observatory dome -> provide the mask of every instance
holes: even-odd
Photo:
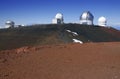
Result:
[[[9,20],[10,21],[6,21],[5,26],[6,24],[6,28],[13,28],[15,23],[14,22]]]
[[[93,25],[93,22],[94,16],[88,11],[84,12],[83,13],[80,17],[80,24]]]
[[[107,20],[106,18],[102,16],[102,18],[101,16],[98,20],[98,25],[101,26],[106,26]]]
[[[59,13],[57,13],[55,17],[57,19],[63,19],[63,14]]]
[[[63,24],[64,23],[63,20],[64,22],[63,15],[64,14],[59,13],[57,13],[55,17],[52,21],[53,24]]]
[[[11,21],[6,21],[6,24],[13,24],[15,22]]]
[[[80,20],[93,20],[94,18],[94,16],[88,11],[84,12],[83,13],[80,17]]]

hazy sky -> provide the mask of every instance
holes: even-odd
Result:
[[[0,26],[4,26],[4,24],[6,21],[7,20],[12,20],[17,24],[33,24],[37,23],[41,24],[48,23],[46,24],[51,23],[52,20],[56,14],[57,13],[59,12],[63,14],[64,15],[64,19],[65,23],[74,22],[79,22],[79,18],[81,14],[85,11],[90,11],[94,16],[94,24],[97,24],[97,21],[100,16],[105,16],[108,20],[108,24],[111,25],[120,25],[120,0],[0,0]]]

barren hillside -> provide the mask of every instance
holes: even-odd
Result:
[[[73,39],[76,39],[81,41],[85,43],[88,42],[111,42],[120,41],[120,31],[116,30],[112,28],[108,28],[96,26],[81,25],[77,24],[67,24],[57,25],[49,24],[47,25],[35,25],[23,27],[15,28],[4,29],[0,29],[0,50],[13,49],[25,46],[29,46],[44,45],[62,44],[71,43],[73,42]]]

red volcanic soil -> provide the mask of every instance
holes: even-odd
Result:
[[[57,45],[47,46],[29,47],[25,47],[13,50],[9,50],[3,51],[0,52],[0,79],[120,79],[120,42],[111,42],[109,43],[93,43],[79,44],[75,44]]]

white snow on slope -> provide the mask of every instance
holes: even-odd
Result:
[[[73,32],[69,30],[65,30],[68,32],[73,34],[73,36],[78,36],[78,33],[77,32]]]
[[[73,32],[71,33],[75,36],[78,36],[77,32]]]
[[[70,30],[66,30],[68,32],[72,32]]]
[[[73,39],[74,44],[75,43],[78,43],[83,44],[83,42],[77,39]]]

